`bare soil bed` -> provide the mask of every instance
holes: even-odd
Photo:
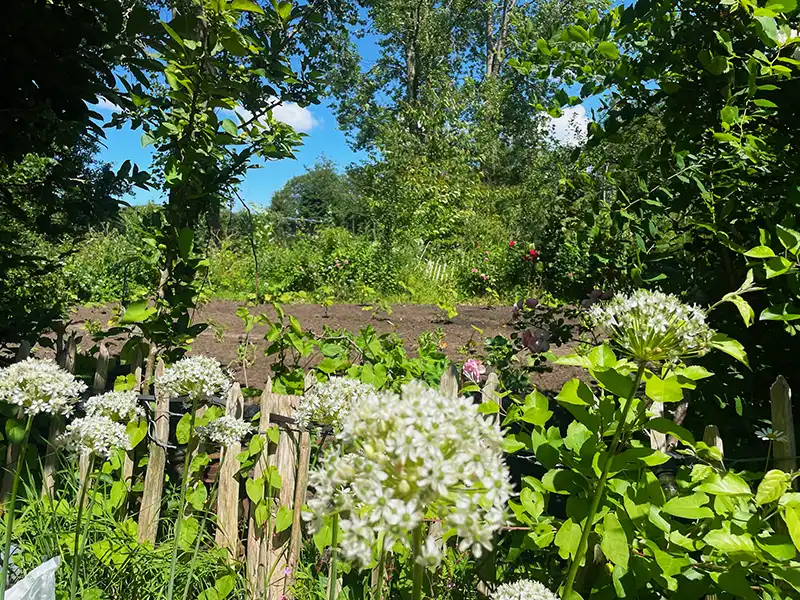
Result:
[[[340,304],[329,307],[326,318],[324,306],[313,304],[284,305],[285,314],[296,317],[304,329],[320,334],[324,327],[358,332],[361,328],[372,325],[378,333],[394,332],[404,339],[408,353],[415,353],[417,346],[417,338],[424,332],[440,329],[444,335],[442,348],[450,359],[461,362],[466,359],[463,348],[471,341],[481,347],[485,338],[500,334],[507,335],[512,332],[510,307],[485,307],[470,305],[458,305],[458,315],[446,323],[442,309],[432,305],[398,304],[392,306],[392,314],[388,316],[381,311],[376,315],[356,304]],[[237,359],[237,348],[244,335],[244,327],[235,312],[240,303],[223,300],[214,300],[199,309],[194,320],[213,324],[193,344],[192,353],[214,356],[224,365]],[[88,320],[99,322],[104,328],[112,313],[112,307],[81,307],[71,315],[71,327],[83,334],[82,348],[88,349],[92,341],[86,331]],[[263,338],[264,326],[258,326],[250,333],[250,341],[258,346],[255,364],[247,370],[250,386],[260,387],[270,372],[270,363],[262,354],[267,345]],[[569,367],[555,366],[552,372],[536,375],[535,382],[541,389],[557,391],[565,381],[579,374],[579,370]],[[273,319],[274,313],[270,305],[250,307],[251,315],[264,313]],[[568,353],[569,347],[555,349],[557,354]],[[113,352],[122,339],[110,345]]]

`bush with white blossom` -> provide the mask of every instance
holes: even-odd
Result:
[[[191,401],[198,401],[226,393],[231,385],[231,380],[223,370],[219,362],[215,359],[203,356],[194,356],[184,358],[166,368],[164,374],[156,379],[157,392],[171,398],[178,397],[187,397]]]
[[[222,446],[227,446],[240,441],[255,429],[249,422],[226,415],[212,421],[208,425],[202,426],[198,426],[196,429],[198,435],[203,441]]]
[[[707,324],[705,312],[699,306],[683,304],[675,295],[639,289],[629,294],[619,294],[606,303],[595,305],[590,310],[590,316],[596,325],[624,351],[636,360],[645,362],[677,359],[703,355],[708,352],[714,332]]]
[[[350,378],[332,377],[326,382],[318,384],[302,398],[296,412],[296,419],[300,427],[307,428],[312,424],[325,425],[331,426],[335,432],[340,431],[347,415],[352,406],[371,393],[376,391],[375,387]]]
[[[499,585],[495,591],[491,594],[491,600],[559,600],[558,596],[541,583],[536,581],[523,579],[515,582]]]
[[[315,493],[308,503],[313,528],[318,529],[326,515],[338,513],[342,532],[340,548],[345,557],[367,565],[371,560],[373,547],[381,535],[387,552],[398,542],[410,549],[409,532],[423,526],[425,517],[434,515],[441,520],[444,532],[458,535],[460,550],[471,548],[475,555],[491,549],[493,535],[506,523],[505,508],[511,489],[508,469],[503,460],[501,430],[479,413],[476,405],[466,398],[451,399],[415,380],[404,386],[400,395],[389,392],[373,392],[356,403],[345,419],[337,440],[310,475],[310,483]],[[439,545],[431,535],[423,542],[417,561],[433,567],[441,561]]]
[[[119,449],[131,450],[131,442],[124,424],[116,422],[108,416],[95,414],[76,419],[67,425],[65,432],[59,439],[60,443],[69,449],[81,454],[90,454],[106,458]]]
[[[54,361],[29,358],[0,370],[0,401],[21,407],[26,416],[33,416],[40,413],[47,413],[55,415],[69,415],[79,395],[87,389],[86,384],[76,379],[74,375],[61,368]]]
[[[106,416],[118,422],[129,422],[141,416],[144,412],[138,401],[138,394],[134,391],[111,391],[91,397],[85,402],[84,407],[87,416],[97,415]]]

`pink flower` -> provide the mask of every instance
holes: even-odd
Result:
[[[514,240],[510,240],[509,243],[509,247],[512,248],[516,245],[516,241]]]
[[[486,262],[488,262],[489,258],[488,260],[488,257],[484,257],[483,261]]]
[[[471,381],[476,382],[480,381],[482,375],[486,372],[486,368],[482,365],[481,361],[474,359],[469,359],[463,364],[462,371],[463,376]]]
[[[283,570],[283,575],[287,576],[292,574],[292,569],[288,566],[286,566]]]
[[[478,271],[479,270],[475,267],[472,268],[472,273],[477,273]]]
[[[347,265],[349,264],[349,260],[348,259],[344,259],[344,264]]]
[[[575,278],[574,277],[574,276],[573,272],[569,272],[571,273],[568,273],[568,277],[571,279]]]
[[[532,249],[530,251],[529,249],[529,254],[531,257],[536,258],[539,254],[538,250]]]
[[[484,273],[482,273],[481,276],[484,281],[488,280],[487,279],[487,275]]]
[[[485,255],[488,256],[489,254],[489,252],[487,251],[485,251]]]

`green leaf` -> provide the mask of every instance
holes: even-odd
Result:
[[[204,483],[200,480],[194,488],[187,492],[187,501],[194,509],[199,511],[203,509],[208,498],[208,493]]]
[[[590,373],[604,389],[621,398],[627,398],[631,393],[633,385],[633,380],[628,376],[621,373],[614,369],[606,370],[591,370]]]
[[[194,516],[189,516],[184,519],[182,523],[178,539],[178,544],[181,549],[185,551],[190,550],[195,539],[199,531],[199,524],[197,520]]]
[[[254,2],[250,0],[232,0],[230,7],[233,10],[248,12],[253,12],[261,14],[265,14],[263,10],[259,5]]]
[[[577,492],[585,485],[585,481],[578,474],[566,469],[553,469],[546,472],[542,478],[542,484],[548,491],[556,493],[569,495]]]
[[[663,380],[654,374],[649,374],[645,387],[645,394],[651,399],[656,402],[664,403],[679,402],[683,399],[683,391],[677,379],[674,375]]]
[[[748,359],[743,346],[737,341],[721,333],[715,333],[710,342],[710,346],[727,354],[749,367]]]
[[[738,107],[734,106],[725,106],[721,111],[721,117],[724,124],[731,125],[737,122],[739,116],[739,112]]]
[[[606,57],[610,59],[614,60],[618,59],[620,54],[618,49],[616,45],[612,42],[608,41],[603,41],[598,44],[597,50]]]
[[[783,494],[788,488],[791,481],[791,475],[778,469],[774,469],[767,472],[758,487],[756,494],[756,505],[760,506],[774,502],[780,499]]]
[[[572,421],[568,427],[567,435],[564,439],[565,446],[574,452],[572,453],[579,454],[581,449],[586,442],[594,437],[594,434],[584,425],[577,421]]]
[[[777,236],[784,248],[795,254],[800,250],[800,232],[778,225],[776,229]]]
[[[790,303],[786,303],[766,308],[761,314],[758,320],[765,321],[790,321],[800,319],[800,309]]]
[[[572,25],[567,28],[567,33],[570,39],[577,42],[582,42],[587,43],[590,41],[591,37],[589,33],[586,29],[579,25]]]
[[[595,347],[589,352],[588,357],[591,369],[600,370],[606,370],[615,367],[618,361],[612,349],[606,344],[602,344]]]
[[[755,19],[759,25],[759,30],[760,36],[765,43],[771,42],[771,45],[778,45],[778,34],[776,21],[773,17],[767,16],[754,16]]]
[[[671,435],[685,443],[691,445],[695,444],[695,440],[690,431],[668,419],[662,417],[651,420],[643,425],[643,429],[650,429],[665,434]]]
[[[785,274],[794,266],[793,262],[781,256],[777,256],[775,257],[766,259],[763,264],[767,279],[769,279]]]
[[[524,422],[539,426],[544,426],[553,414],[549,409],[549,399],[535,389],[533,392],[526,397],[525,404],[522,408],[521,415],[517,418]]]
[[[172,39],[176,41],[181,47],[185,47],[184,41],[178,33],[165,22],[161,21],[162,25]]]
[[[630,547],[628,540],[619,520],[614,512],[610,512],[605,515],[603,523],[603,534],[601,544],[601,549],[604,555],[613,563],[622,567],[627,570],[630,556]]]
[[[238,136],[238,128],[236,124],[230,119],[223,119],[221,123],[222,129],[229,134],[234,137]]]
[[[286,1],[282,1],[278,3],[277,9],[277,13],[279,17],[284,23],[288,22],[291,14],[292,8],[291,2]]]
[[[122,480],[115,480],[112,484],[109,497],[111,507],[114,509],[121,507],[127,496],[127,486]]]
[[[190,439],[190,435],[191,415],[186,412],[181,418],[176,426],[176,439],[179,444],[187,444]]]
[[[716,473],[695,488],[699,492],[703,492],[714,495],[727,495],[731,496],[744,495],[748,496],[752,494],[750,487],[740,476],[730,470],[721,477]]]
[[[718,575],[717,582],[723,590],[737,597],[744,598],[747,600],[759,600],[758,595],[752,590],[751,585],[743,572],[739,569],[730,569]]]
[[[262,478],[252,479],[253,478],[248,478],[245,485],[248,498],[253,502],[257,504],[264,499],[264,482]]]
[[[777,560],[782,561],[787,561],[792,560],[797,556],[797,551],[792,542],[790,537],[782,535],[772,535],[768,537],[756,537],[755,542],[759,548]]]
[[[214,587],[218,595],[219,600],[222,600],[231,594],[235,586],[235,579],[233,575],[229,574],[218,578],[215,583]]]
[[[754,311],[750,304],[745,299],[738,295],[734,295],[729,297],[728,301],[734,304],[739,312],[746,327],[750,327],[754,321],[755,315]]]
[[[525,443],[516,439],[513,434],[504,436],[502,447],[503,452],[509,454],[513,454],[521,449],[526,447]]]
[[[592,406],[595,402],[595,398],[589,387],[583,382],[575,378],[564,384],[556,399],[559,402],[569,404]]]
[[[774,251],[767,246],[761,245],[750,249],[743,254],[746,256],[756,258],[770,258],[775,256]]]
[[[140,301],[133,302],[127,306],[120,320],[122,324],[140,323],[148,319],[152,315],[156,313],[156,309],[153,307],[148,307],[148,300],[142,300]]]
[[[179,254],[182,259],[187,260],[189,259],[193,247],[194,239],[194,231],[190,228],[187,227],[180,230],[178,234],[178,244]]]
[[[698,58],[705,69],[714,75],[720,75],[728,70],[729,64],[726,57],[717,55],[713,55],[707,50],[703,50],[698,54]]]
[[[770,10],[775,12],[782,13],[789,13],[794,12],[797,8],[797,0],[767,0],[765,7]]]
[[[786,506],[781,515],[786,525],[791,539],[798,551],[800,551],[800,511],[798,508],[791,506]]]
[[[700,491],[689,496],[675,497],[667,501],[662,508],[662,512],[678,517],[689,519],[702,519],[713,518],[714,514],[712,510],[704,505],[708,503],[708,496]]]
[[[726,554],[746,559],[754,557],[756,553],[755,546],[752,537],[748,534],[734,534],[726,529],[716,529],[705,534],[703,541],[714,548]]]
[[[292,525],[293,515],[293,511],[285,506],[281,506],[276,513],[275,522],[275,532],[279,533],[286,530]]]
[[[26,425],[25,421],[12,418],[10,418],[6,421],[5,426],[6,437],[11,444],[19,445],[24,441],[25,435]]]
[[[148,133],[144,133],[141,137],[141,144],[142,148],[145,148],[150,145],[154,143],[155,143],[156,139],[154,136]]]
[[[575,556],[577,551],[581,535],[581,527],[571,519],[567,519],[562,525],[557,534],[554,541],[559,550],[559,555],[565,560]]]

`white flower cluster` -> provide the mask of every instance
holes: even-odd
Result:
[[[228,446],[240,440],[253,431],[254,427],[249,423],[241,419],[237,419],[232,416],[226,415],[212,421],[208,425],[202,426],[198,426],[196,429],[198,436],[205,441],[222,446]]]
[[[182,359],[166,368],[164,374],[156,380],[157,392],[166,395],[171,398],[185,396],[192,400],[201,400],[217,394],[222,394],[228,391],[231,384],[229,377],[224,373],[219,362],[213,358],[202,356],[195,356]]]
[[[118,449],[131,450],[131,443],[124,424],[116,422],[107,416],[95,414],[76,419],[67,425],[65,432],[59,439],[60,443],[81,454],[92,454],[106,458]]]
[[[484,549],[491,549],[493,535],[505,522],[504,510],[510,493],[509,473],[502,456],[502,435],[498,427],[485,419],[469,399],[451,399],[415,380],[404,386],[400,395],[388,392],[373,392],[355,404],[345,419],[337,443],[326,452],[320,464],[309,476],[315,495],[308,503],[314,528],[319,528],[325,515],[339,512],[342,532],[341,549],[344,556],[365,565],[370,562],[374,543],[382,534],[384,547],[389,552],[397,540],[409,549],[409,532],[422,525],[426,515],[441,518],[444,533],[458,535],[462,551],[471,548],[478,557]],[[432,537],[427,537],[418,560],[428,566],[436,566],[441,560],[438,544]]]
[[[340,431],[347,415],[352,406],[368,395],[376,391],[374,386],[352,379],[340,377],[332,377],[328,381],[317,385],[307,394],[302,398],[296,412],[296,419],[300,427],[308,428],[310,424],[331,425],[335,433]]]
[[[559,600],[558,596],[541,583],[533,580],[519,580],[515,582],[503,584],[499,586],[491,595],[491,600]]]
[[[589,312],[595,324],[629,355],[638,361],[652,361],[673,360],[706,354],[709,344],[714,332],[706,323],[706,315],[699,306],[683,304],[675,295],[639,289],[628,295],[620,294],[604,304],[593,306]]]
[[[84,405],[87,416],[99,415],[108,417],[115,421],[122,422],[127,422],[132,421],[145,413],[138,402],[138,394],[134,391],[110,391],[99,395],[93,396],[88,399]]]
[[[53,361],[30,358],[0,370],[0,400],[21,407],[26,415],[30,416],[42,413],[49,413],[55,415],[69,415],[77,398],[87,387],[84,383],[78,380],[70,373],[62,369]]]

